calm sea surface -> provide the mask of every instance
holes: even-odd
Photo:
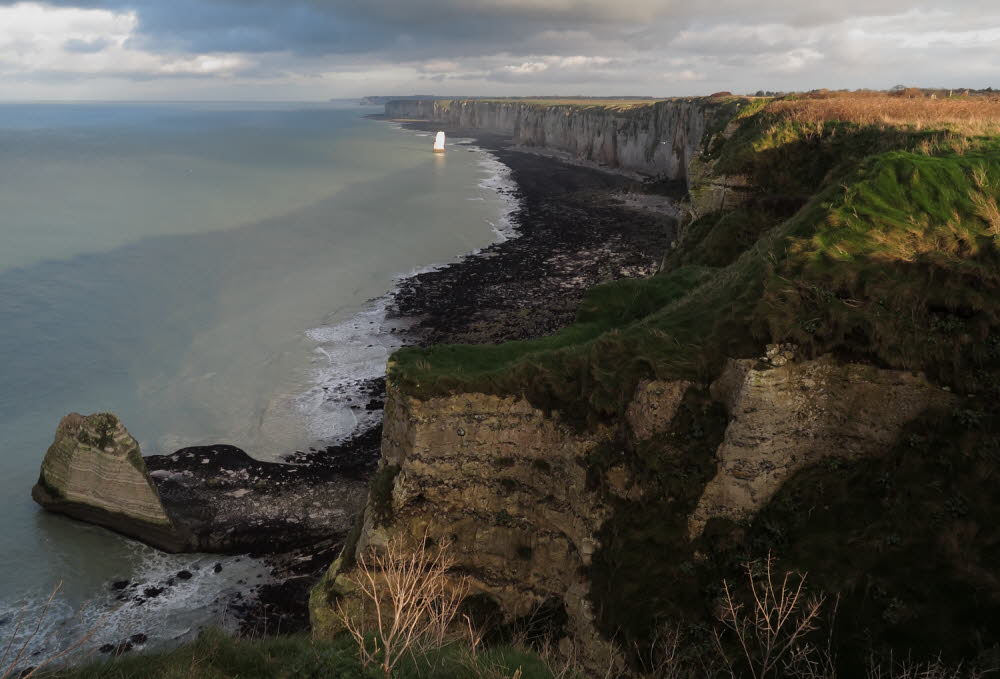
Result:
[[[361,117],[376,110],[351,104],[32,104],[0,105],[0,498],[0,640],[12,633],[18,610],[36,611],[55,585],[63,584],[32,647],[49,647],[100,621],[99,641],[115,641],[141,631],[162,640],[189,635],[200,625],[224,619],[226,599],[242,588],[236,581],[264,582],[267,574],[255,560],[194,555],[167,556],[94,527],[41,512],[28,495],[59,418],[68,412],[114,411],[142,444],[144,454],[169,453],[185,445],[228,442],[264,459],[346,435],[357,425],[350,401],[351,381],[378,374],[393,343],[378,332],[384,323],[379,300],[399,275],[452,259],[501,237],[510,199],[504,196],[505,168],[485,153],[457,139],[443,157],[430,153],[432,138]],[[155,587],[184,567],[196,576],[141,604],[114,600],[108,582],[127,579]],[[219,575],[209,567],[219,561],[225,566]]]

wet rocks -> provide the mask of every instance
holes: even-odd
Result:
[[[354,518],[363,507],[367,493],[367,474],[377,455],[377,432],[370,432],[360,445],[335,447],[291,456],[287,462],[265,462],[252,458],[238,447],[222,445],[185,448],[169,456],[152,456],[146,459],[154,483],[174,521],[188,531],[190,550],[221,553],[275,553],[323,541],[333,536],[346,534]]]

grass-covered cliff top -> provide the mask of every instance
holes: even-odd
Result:
[[[468,104],[472,105],[485,103],[519,105],[543,108],[560,108],[568,111],[625,115],[640,113],[651,110],[659,104],[671,101],[699,102],[708,107],[715,108],[726,105],[735,109],[737,104],[742,105],[748,102],[760,101],[765,102],[770,100],[756,97],[735,96],[728,93],[720,93],[721,96],[714,95],[706,97],[679,97],[659,99],[537,98],[508,98],[440,99],[432,100],[440,106],[449,107],[458,104]]]
[[[1000,138],[1000,98],[910,99],[879,94],[843,97],[825,95],[754,101],[750,106],[728,107],[729,131],[705,140],[703,158],[714,165],[715,173],[747,176],[752,187],[740,209],[703,216],[690,225],[660,274],[648,280],[623,280],[596,288],[586,297],[575,324],[549,337],[497,346],[442,346],[404,349],[394,354],[389,379],[420,398],[462,391],[525,395],[534,403],[578,421],[615,416],[628,403],[640,378],[711,380],[725,357],[758,355],[765,343],[790,341],[800,345],[806,355],[833,353],[886,366],[925,371],[933,378],[969,391],[981,388],[1000,352]]]
[[[569,106],[586,108],[591,107],[604,107],[625,110],[651,106],[664,99],[648,99],[636,100],[611,98],[607,99],[550,98],[487,98],[473,100],[478,102],[509,103],[518,103],[530,105],[549,106]]]

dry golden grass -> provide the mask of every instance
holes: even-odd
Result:
[[[989,135],[1000,134],[1000,97],[909,98],[872,92],[830,93],[826,96],[772,102],[767,108],[772,112],[800,123],[820,123],[824,121],[840,121],[868,125],[881,125],[922,129],[947,129],[967,135]]]

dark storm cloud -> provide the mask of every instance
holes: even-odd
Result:
[[[904,0],[845,0],[835,3],[793,3],[786,0],[719,0],[710,3],[646,0],[615,2],[591,0],[56,0],[55,5],[137,11],[139,19],[139,43],[143,48],[183,50],[193,52],[261,52],[286,51],[303,55],[374,53],[396,56],[448,55],[467,56],[507,52],[585,53],[590,45],[554,39],[553,33],[573,31],[596,43],[625,43],[650,47],[671,41],[679,31],[695,23],[751,23],[781,22],[789,26],[808,27],[837,22],[844,19],[893,13],[942,3]],[[0,4],[12,4],[12,0],[0,0]]]
[[[130,92],[125,81],[163,81],[163,86],[148,87],[149,96],[198,95],[189,84],[170,86],[172,78],[211,80],[239,96],[284,97],[341,96],[434,89],[440,94],[512,94],[561,91],[590,94],[697,94],[719,90],[804,89],[815,87],[888,87],[899,82],[930,85],[993,86],[1000,52],[1000,7],[995,0],[838,0],[834,3],[781,0],[533,0],[0,0],[0,9],[12,6],[109,10],[88,16],[40,17],[33,10],[9,14],[26,28],[0,31],[0,87],[16,78],[23,92],[45,97],[47,89],[23,87],[36,74],[79,76],[84,94],[92,95],[83,79],[105,77],[104,93]]]

